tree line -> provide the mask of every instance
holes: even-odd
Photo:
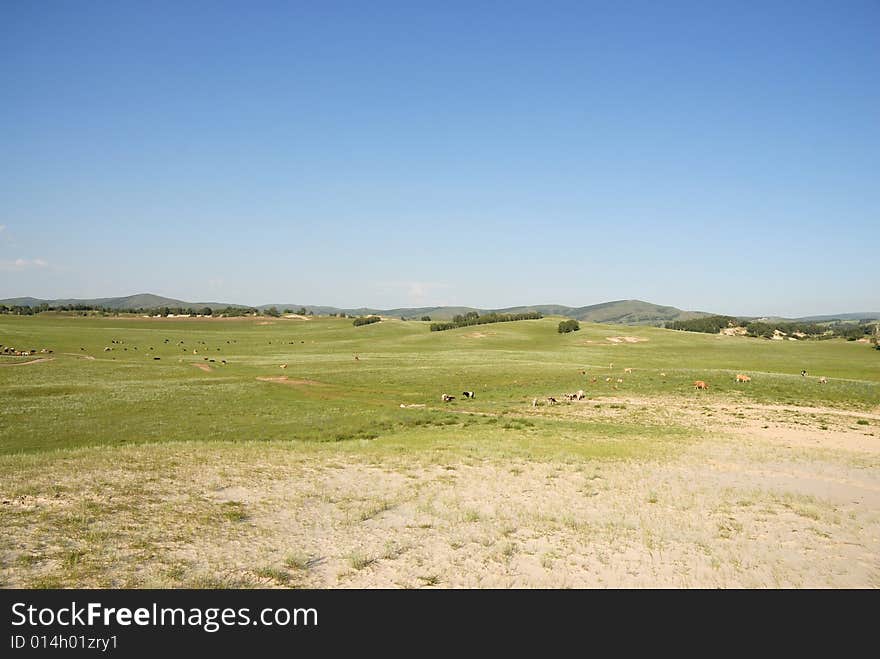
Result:
[[[867,320],[862,320],[857,323],[834,322],[824,324],[794,321],[755,321],[745,322],[735,317],[718,315],[708,317],[668,322],[664,326],[669,329],[716,334],[726,328],[744,327],[746,335],[753,337],[773,338],[778,332],[797,338],[827,339],[837,337],[852,341],[871,336],[876,333],[877,324]]]
[[[523,320],[541,319],[544,315],[539,312],[527,312],[511,314],[502,314],[493,312],[482,315],[476,312],[469,312],[463,315],[459,314],[454,316],[451,322],[435,322],[430,325],[430,331],[442,331],[469,326]]]
[[[698,332],[717,334],[724,328],[735,327],[739,325],[738,319],[734,317],[721,315],[715,315],[688,320],[679,320],[665,323],[665,328],[669,329]]]

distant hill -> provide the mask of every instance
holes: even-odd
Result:
[[[837,320],[875,320],[880,319],[880,312],[859,312],[855,313],[847,313],[832,315],[811,316],[798,318],[795,320],[802,322],[825,322]]]
[[[639,300],[618,300],[580,307],[548,304],[489,309],[450,306],[383,309],[365,307],[357,308],[343,308],[295,303],[260,305],[254,308],[265,310],[273,306],[280,310],[305,308],[317,315],[337,314],[356,315],[380,315],[388,317],[403,317],[416,320],[428,315],[433,320],[449,320],[456,316],[475,311],[481,314],[493,311],[501,313],[521,313],[531,311],[538,311],[547,316],[561,316],[587,322],[614,324],[664,326],[666,322],[690,320],[714,315],[708,312],[682,310],[675,307],[659,305]],[[37,306],[46,302],[49,306],[78,305],[101,306],[117,310],[152,309],[164,307],[201,308],[206,306],[216,309],[227,307],[247,307],[251,305],[220,302],[189,302],[146,293],[122,297],[83,299],[64,299],[46,300],[29,297],[23,297],[0,300],[0,304],[8,306]],[[777,317],[767,317],[772,321],[826,322],[836,320],[880,319],[880,312],[862,312],[788,319]],[[741,317],[747,321],[758,317]]]
[[[224,303],[187,302],[151,294],[137,294],[132,296],[103,298],[79,299],[40,299],[29,297],[12,298],[4,300],[0,300],[0,304],[8,306],[38,306],[45,303],[51,306],[82,305],[91,306],[102,306],[110,309],[127,310],[143,308],[144,309],[154,309],[164,307],[189,307],[196,308],[208,306],[221,308],[227,306],[242,306],[240,305],[228,305]]]
[[[296,310],[303,306],[317,314],[326,313],[345,313],[349,315],[368,315],[372,314],[413,319],[429,316],[434,320],[445,320],[474,311],[482,314],[493,311],[500,313],[520,313],[532,311],[538,311],[547,316],[553,315],[571,318],[587,322],[608,323],[631,325],[650,325],[661,326],[666,322],[674,320],[686,320],[711,315],[705,312],[685,311],[669,306],[662,306],[638,300],[622,300],[575,308],[562,305],[537,305],[490,309],[466,307],[432,307],[381,309],[364,307],[345,309],[304,305],[278,304],[259,306],[261,310],[274,306],[280,310],[288,308]]]
[[[789,322],[812,323],[823,323],[839,321],[880,320],[880,312],[851,312],[847,313],[824,315],[820,315],[792,318],[777,316],[763,316],[739,317],[743,320],[750,321],[771,322],[780,323]]]
[[[648,325],[661,326],[667,322],[677,320],[688,320],[713,315],[707,312],[686,311],[670,306],[663,306],[639,300],[620,300],[575,308],[560,305],[538,305],[526,307],[515,307],[499,310],[500,312],[516,313],[528,311],[539,311],[547,315],[560,315],[587,322],[632,325]]]

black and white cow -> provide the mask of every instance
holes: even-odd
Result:
[[[465,398],[474,399],[475,397],[475,392],[471,391],[466,391],[462,392],[462,394]]]

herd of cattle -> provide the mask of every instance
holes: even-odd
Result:
[[[53,350],[47,348],[22,350],[0,344],[0,355],[6,356],[25,357],[40,354],[52,354]],[[581,400],[587,397],[583,389],[576,392],[564,394],[560,397],[570,401]],[[734,379],[736,383],[749,383],[753,380],[749,375],[737,373]],[[709,383],[702,380],[694,380],[693,387],[697,390],[709,390]],[[616,390],[619,384],[623,384],[624,380],[620,378],[605,377],[605,383],[612,383],[612,388]],[[441,399],[444,403],[453,402],[457,397],[443,392]],[[462,391],[462,397],[468,399],[475,399],[475,391]],[[550,405],[556,404],[560,400],[553,396],[547,396],[545,400]],[[150,347],[146,356],[158,361],[160,357],[152,355],[155,348]],[[178,341],[176,345],[184,352],[188,351],[184,341]],[[818,384],[827,384],[828,378],[824,376],[818,378]],[[633,367],[627,367],[623,369],[624,374],[633,374]],[[111,343],[119,346],[123,345],[125,341],[113,339]],[[204,351],[208,348],[204,341],[197,341]],[[590,378],[590,383],[597,383],[599,378],[594,376]],[[532,402],[532,406],[537,406],[540,400],[536,397]],[[111,352],[114,348],[106,345],[104,352]],[[287,369],[288,363],[279,364],[281,369]],[[195,355],[199,354],[198,348],[193,348],[191,352]],[[807,377],[807,370],[801,370],[801,376]],[[666,380],[666,372],[660,372],[660,377]],[[216,361],[205,356],[204,360],[211,362]],[[587,370],[581,370],[580,374],[586,376]],[[224,365],[228,362],[224,359],[219,361]],[[611,363],[608,369],[613,369],[615,364]],[[166,338],[163,343],[169,344],[170,340]],[[238,342],[226,340],[227,344]],[[133,350],[138,350],[137,346],[132,346]],[[359,357],[355,354],[355,360],[359,361]],[[85,347],[81,347],[80,351],[85,351]],[[128,351],[127,345],[123,350]],[[216,351],[222,350],[217,346]]]
[[[558,403],[561,398],[570,401],[581,401],[587,397],[583,389],[573,393],[566,393],[559,397],[548,396],[543,399],[548,405],[553,405]],[[752,383],[752,377],[738,372],[733,380],[737,383]],[[709,390],[709,384],[702,380],[696,380],[692,383],[695,390]],[[622,384],[624,380],[620,378],[605,377],[605,382],[611,383],[614,390],[618,389],[618,384]],[[440,399],[445,403],[455,401],[455,396],[443,393]],[[461,396],[472,399],[476,397],[473,391],[464,391]],[[818,384],[827,384],[828,378],[824,376],[818,378]],[[532,401],[532,406],[536,407],[541,403],[541,399],[536,397]],[[623,369],[625,374],[633,374],[633,368],[629,367]],[[590,383],[597,383],[599,378],[591,376]],[[661,371],[660,376],[665,380],[667,374]],[[807,377],[807,373],[805,369],[801,373],[802,377]],[[588,373],[584,370],[580,370],[581,376]],[[613,369],[613,362],[608,368]]]
[[[33,348],[26,350],[17,349],[11,346],[7,346],[0,344],[0,354],[8,356],[25,357],[41,354],[52,354],[53,350],[45,348],[39,349]]]

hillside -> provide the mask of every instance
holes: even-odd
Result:
[[[23,297],[0,300],[0,304],[8,306],[25,306],[34,307],[45,303],[51,306],[67,306],[71,305],[100,306],[112,309],[124,310],[139,309],[154,309],[164,307],[200,307],[209,306],[214,307],[237,306],[242,305],[228,305],[224,303],[200,302],[188,302],[151,294],[136,294],[132,296],[100,298],[78,299],[74,298],[68,299],[39,299],[31,297]]]
[[[462,315],[472,311],[482,314],[490,312],[507,313],[518,313],[538,311],[547,316],[562,316],[588,322],[629,325],[664,326],[666,322],[689,320],[713,315],[707,312],[682,310],[678,308],[633,299],[613,301],[579,307],[571,307],[564,305],[544,304],[491,309],[455,306],[409,307],[404,308],[382,309],[366,307],[349,308],[293,303],[276,303],[259,305],[254,307],[263,311],[273,306],[280,310],[305,308],[317,315],[342,314],[359,316],[372,314],[390,317],[401,317],[412,320],[428,316],[433,320],[450,320],[456,315]],[[190,302],[147,293],[121,297],[82,299],[41,299],[30,297],[22,297],[0,300],[0,305],[34,307],[45,303],[51,306],[74,305],[101,306],[117,310],[150,309],[165,307],[201,308],[207,306],[214,308],[251,306],[234,303],[220,302]],[[769,319],[776,321],[823,322],[833,320],[880,319],[880,312],[860,312],[789,319],[774,317]],[[742,317],[747,321],[757,317]]]
[[[582,307],[573,307],[553,304],[521,306],[495,309],[467,307],[430,307],[383,309],[362,307],[358,308],[342,308],[286,304],[262,305],[257,308],[264,309],[274,306],[279,309],[305,307],[317,314],[338,313],[345,313],[349,315],[368,315],[372,314],[413,319],[430,316],[432,320],[450,320],[456,315],[462,315],[472,311],[482,314],[490,312],[507,313],[520,313],[537,311],[547,316],[562,316],[588,322],[661,326],[666,322],[674,320],[687,320],[712,315],[706,312],[686,311],[674,307],[658,305],[638,300],[620,300]]]
[[[681,310],[675,307],[658,305],[640,300],[620,300],[575,308],[558,305],[539,305],[527,307],[515,307],[499,310],[500,312],[513,313],[528,311],[539,311],[547,315],[560,315],[587,322],[622,324],[627,325],[646,325],[661,326],[666,322],[677,320],[687,320],[712,315],[705,312]]]

